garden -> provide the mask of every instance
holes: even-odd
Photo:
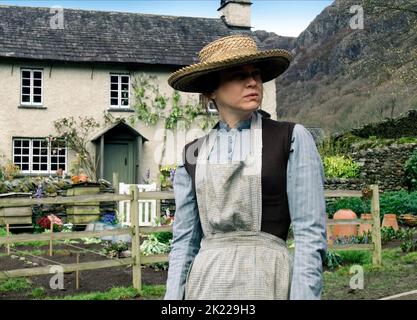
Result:
[[[132,233],[122,231],[129,228],[117,205],[115,187],[109,182],[102,179],[90,179],[95,160],[80,156],[78,165],[70,177],[59,172],[53,177],[18,177],[18,169],[9,162],[0,168],[0,293],[0,299],[73,299],[88,300],[163,299],[168,269],[167,255],[171,249],[173,216],[162,213],[176,210],[169,206],[162,210],[160,218],[153,221],[154,226],[137,241],[133,241]],[[323,299],[380,299],[417,289],[417,151],[413,151],[403,165],[402,182],[396,190],[380,190],[377,210],[366,188],[361,189],[361,196],[349,197],[326,196],[326,212],[328,221],[353,220],[352,224],[328,225],[327,232],[329,247],[323,266],[324,274]],[[350,157],[344,146],[329,144],[320,148],[326,177],[345,180],[363,178],[364,167]],[[172,183],[176,166],[162,166],[158,183],[168,192],[172,192]],[[61,277],[55,272],[37,274],[29,270],[47,268],[51,266],[72,266]],[[16,205],[11,211],[1,205],[9,200],[16,204],[29,198],[46,202],[25,207]],[[55,201],[69,196],[86,198],[87,203],[66,205]],[[364,245],[372,247],[380,241],[380,263],[375,263],[375,250],[357,250],[355,246]],[[138,266],[134,259],[135,249],[140,251],[140,290],[135,283],[135,276]],[[373,212],[379,212],[380,225],[376,234],[371,222]],[[291,229],[287,241],[289,249],[293,252],[295,244]],[[10,235],[23,240],[10,244],[1,240]],[[102,259],[107,267],[87,268]],[[25,240],[26,235],[40,235],[39,240]],[[86,232],[87,236],[69,237],[59,235],[74,235],[81,231]],[[409,294],[397,299],[417,299],[416,294]],[[360,143],[355,139],[356,145],[370,147],[369,141]],[[113,201],[97,201],[95,197],[108,197]],[[127,196],[117,195],[119,200],[131,199]],[[333,246],[344,246],[345,250],[333,249]],[[381,146],[372,138],[372,146]],[[401,139],[405,144],[411,141]],[[19,270],[19,276],[12,270]],[[101,231],[107,234],[98,236]]]

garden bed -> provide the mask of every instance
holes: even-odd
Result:
[[[116,287],[132,287],[132,266],[124,266],[122,267],[117,267],[83,271],[80,271],[80,286],[78,290],[76,288],[76,272],[69,272],[64,274],[64,289],[51,289],[49,283],[54,274],[48,275],[36,276],[24,279],[12,279],[9,283],[9,291],[7,287],[2,289],[1,284],[5,282],[0,280],[0,299],[28,299],[52,297],[55,298],[61,298],[70,295],[76,295],[84,293],[97,292],[104,292]],[[83,249],[95,251],[99,251],[104,248],[103,244],[75,244],[82,249],[77,249],[66,245],[54,245],[54,254],[51,258],[49,255],[49,246],[16,246],[11,248],[11,255],[7,256],[4,252],[4,247],[0,257],[0,264],[3,270],[9,270],[27,268],[31,268],[34,262],[39,267],[50,265],[55,263],[47,260],[52,260],[58,263],[66,264],[71,263],[76,263],[77,253],[79,253],[79,258],[80,262],[86,262],[110,259],[89,251],[83,251]],[[142,266],[142,284],[146,286],[161,285],[166,283],[167,275],[167,270],[162,270],[156,271],[148,266]],[[18,259],[25,256],[25,260]],[[18,257],[12,259],[12,255]],[[16,250],[23,252],[19,254]],[[27,255],[31,252],[32,255]]]

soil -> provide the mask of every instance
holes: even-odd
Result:
[[[31,299],[30,293],[34,288],[43,287],[45,291],[45,296],[55,297],[59,297],[99,291],[102,292],[109,290],[113,287],[127,287],[132,286],[132,266],[123,266],[121,267],[115,267],[84,271],[80,271],[79,282],[80,286],[78,290],[76,288],[75,272],[64,273],[64,289],[51,289],[49,283],[54,274],[48,275],[34,276],[29,278],[31,283],[30,289],[17,292],[10,292],[0,293],[0,300],[9,299]],[[80,262],[88,262],[109,259],[108,257],[91,252],[88,252],[64,245],[57,245],[53,247],[55,253],[51,258],[49,255],[49,246],[38,247],[28,246],[18,246],[11,248],[11,257],[9,256],[0,256],[0,265],[2,271],[17,269],[47,266],[47,265],[77,263],[76,262],[78,252]],[[157,271],[147,266],[142,266],[142,285],[150,285],[165,284],[167,279],[167,270],[161,270]],[[23,251],[44,250],[44,254],[37,256],[24,255],[26,261],[22,261],[17,258],[11,258],[12,254],[19,257],[23,255],[17,255],[16,250]],[[75,245],[80,248],[99,252],[105,247],[101,244],[86,245],[80,244]],[[37,266],[29,265],[26,260],[39,265]]]

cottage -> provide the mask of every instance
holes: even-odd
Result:
[[[53,175],[59,168],[69,173],[76,154],[66,146],[65,141],[51,141],[48,137],[57,135],[53,121],[67,117],[93,117],[102,125],[91,137],[89,148],[98,161],[97,176],[111,181],[113,172],[118,173],[122,183],[142,183],[145,172],[150,171],[150,180],[159,182],[159,165],[175,164],[179,158],[184,144],[199,135],[205,134],[199,128],[197,119],[190,129],[179,135],[176,127],[168,133],[162,120],[153,125],[138,119],[134,122],[126,121],[134,116],[137,97],[133,87],[138,74],[155,77],[158,93],[171,99],[173,91],[167,84],[168,74],[181,67],[196,62],[196,53],[206,44],[220,37],[235,33],[251,34],[250,14],[251,4],[248,0],[221,0],[219,10],[220,18],[205,18],[64,9],[58,12],[50,8],[7,6],[0,6],[0,98],[1,102],[0,123],[0,155],[19,166],[22,175]],[[265,85],[265,97],[262,109],[276,119],[275,84],[272,80]],[[201,98],[198,94],[181,94],[181,99],[198,104]],[[106,125],[104,113],[118,120]]]

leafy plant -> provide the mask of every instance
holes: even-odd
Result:
[[[411,228],[406,230],[402,233],[401,238],[402,242],[400,246],[402,251],[405,252],[410,252],[417,251],[417,240],[413,238],[416,232],[415,228]]]
[[[412,155],[410,157],[406,162],[404,167],[405,173],[405,178],[407,185],[408,185],[410,190],[416,190],[417,188],[417,151],[414,151]]]
[[[324,164],[324,169],[326,177],[341,178],[354,178],[359,176],[359,165],[351,159],[343,155],[341,156],[330,156],[324,157],[323,166]]]
[[[370,201],[367,201],[360,198],[340,198],[336,199],[326,199],[326,211],[328,214],[329,218],[333,218],[335,212],[341,209],[350,209],[358,215],[365,213],[370,212]]]
[[[392,227],[382,227],[381,230],[381,239],[382,243],[387,243],[393,240],[398,238],[398,235],[401,234],[396,232]]]
[[[153,234],[158,241],[165,244],[170,244],[173,238],[173,233],[169,231],[163,231],[161,232],[154,232]]]
[[[331,270],[334,270],[338,267],[343,263],[343,259],[342,258],[338,253],[331,251],[327,251],[325,260],[324,265]]]
[[[148,255],[169,253],[170,249],[170,243],[166,244],[167,243],[160,242],[155,234],[150,234],[147,239],[144,240],[140,247],[140,249],[144,255],[148,256]]]
[[[71,117],[59,119],[53,122],[59,137],[53,137],[53,139],[65,139],[68,146],[71,149],[76,153],[76,158],[78,162],[78,170],[83,169],[90,179],[97,182],[97,171],[99,159],[92,155],[88,149],[88,145],[90,142],[90,136],[96,129],[100,127],[99,123],[92,117],[79,117],[78,122],[71,115]],[[78,175],[80,172],[76,172]]]
[[[103,249],[103,253],[107,256],[111,258],[119,258],[124,251],[128,250],[128,245],[126,242],[122,241],[117,241],[119,242],[111,243],[107,243],[105,244],[105,248]]]
[[[160,178],[161,188],[164,188],[173,187],[173,183],[176,169],[176,165],[167,165],[160,168]]]

